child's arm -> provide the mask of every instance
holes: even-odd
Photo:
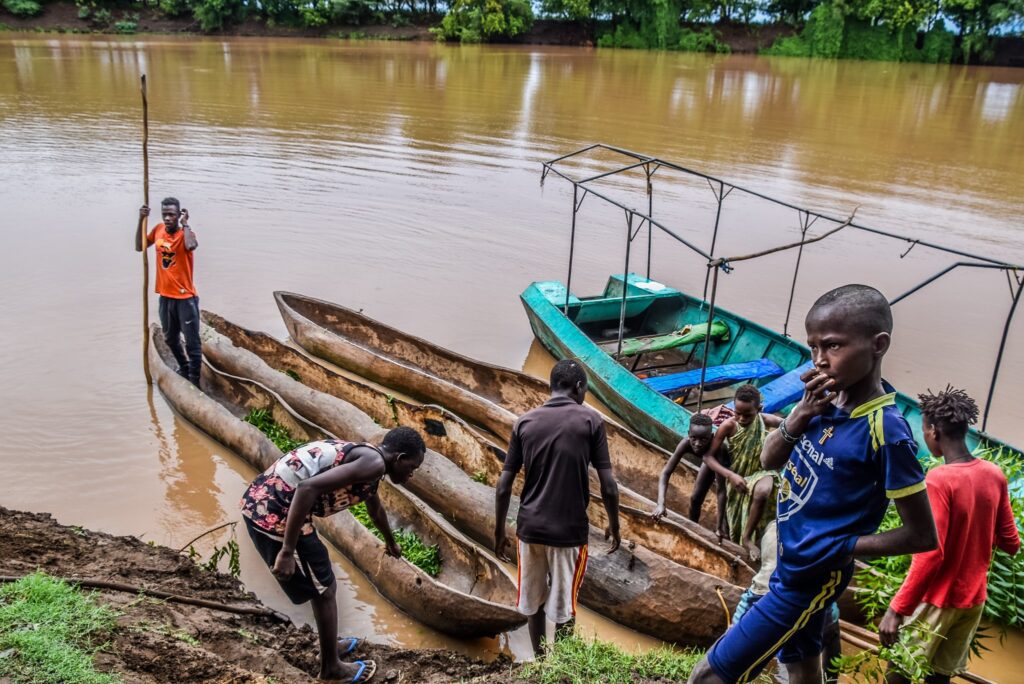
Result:
[[[921,553],[936,549],[938,545],[938,538],[927,491],[923,490],[895,500],[897,511],[903,523],[901,527],[884,532],[859,537],[854,545],[853,556],[871,558]]]
[[[781,423],[783,419],[779,416],[775,414],[769,413],[762,413],[761,416],[764,422],[766,427],[772,429],[778,428]]]
[[[394,538],[386,512],[382,505],[376,492],[365,501],[368,514],[378,530],[380,530],[384,538],[388,555],[398,558],[402,557],[402,550]]]
[[[301,482],[296,488],[286,519],[283,545],[277,557],[272,573],[280,579],[287,580],[295,571],[294,551],[304,523],[308,517],[317,498],[325,493],[343,488],[358,482],[369,482],[380,478],[385,472],[385,467],[382,457],[376,456],[362,456],[351,463],[338,466]]]
[[[659,483],[657,505],[651,514],[653,518],[657,519],[662,517],[666,511],[665,501],[669,479],[681,460],[684,454],[691,451],[689,439],[688,437],[680,441],[674,452],[668,460],[660,476]]]
[[[725,439],[735,433],[737,425],[736,421],[730,418],[723,423],[713,437],[712,445],[703,457],[703,461],[711,470],[725,478],[734,488],[744,492],[748,489],[744,478],[724,466],[716,456],[724,446]]]

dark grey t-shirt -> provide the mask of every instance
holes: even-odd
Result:
[[[525,478],[517,524],[517,535],[523,542],[560,547],[580,546],[587,543],[589,526],[586,510],[589,499],[588,467],[611,469],[603,418],[595,410],[578,404],[569,397],[556,397],[520,417],[513,429],[504,469],[515,473],[525,467]]]

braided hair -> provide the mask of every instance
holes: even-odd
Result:
[[[938,428],[944,434],[955,439],[963,438],[966,434],[969,426],[976,423],[979,413],[978,404],[963,390],[947,385],[946,389],[938,393],[929,392],[918,395],[922,412],[929,424]]]

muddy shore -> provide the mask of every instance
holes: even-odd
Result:
[[[102,590],[97,599],[122,613],[108,646],[95,658],[98,670],[119,674],[124,682],[209,682],[241,684],[311,682],[317,670],[318,647],[315,632],[307,626],[299,628],[267,617],[231,614],[207,608],[140,597],[134,594]],[[123,583],[236,606],[262,606],[258,599],[228,575],[202,570],[184,554],[131,537],[120,537],[59,524],[49,515],[13,511],[0,507],[0,537],[3,541],[0,575],[22,576],[39,570],[56,577]],[[439,650],[412,650],[369,644],[357,651],[356,658],[373,658],[379,666],[374,681],[437,684],[444,682],[486,682],[508,684],[519,681],[505,658],[485,664],[454,652]]]

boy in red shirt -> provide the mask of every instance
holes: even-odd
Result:
[[[1014,556],[1020,547],[1020,540],[1010,503],[1006,477],[996,465],[974,457],[965,442],[968,426],[978,420],[977,404],[962,390],[948,388],[943,393],[920,395],[925,443],[933,455],[944,458],[944,464],[931,470],[926,476],[927,490],[939,539],[939,548],[915,555],[905,582],[894,598],[880,625],[880,637],[883,644],[892,645],[898,638],[898,632],[905,619],[926,625],[935,635],[926,635],[915,646],[925,653],[933,673],[925,680],[930,684],[945,684],[965,670],[972,640],[981,618],[987,595],[987,574],[994,546]],[[905,677],[890,669],[886,681],[892,684],[907,682]]]
[[[199,388],[202,354],[201,347],[199,301],[193,282],[193,254],[198,245],[196,236],[188,224],[188,212],[180,208],[180,201],[169,196],[162,201],[161,211],[163,222],[155,226],[146,237],[146,246],[155,245],[157,255],[155,292],[159,295],[159,317],[166,341],[178,364],[178,372]],[[140,216],[135,239],[136,251],[142,251],[142,223],[150,211],[148,205],[140,208]],[[185,352],[181,346],[181,336],[185,339]]]

